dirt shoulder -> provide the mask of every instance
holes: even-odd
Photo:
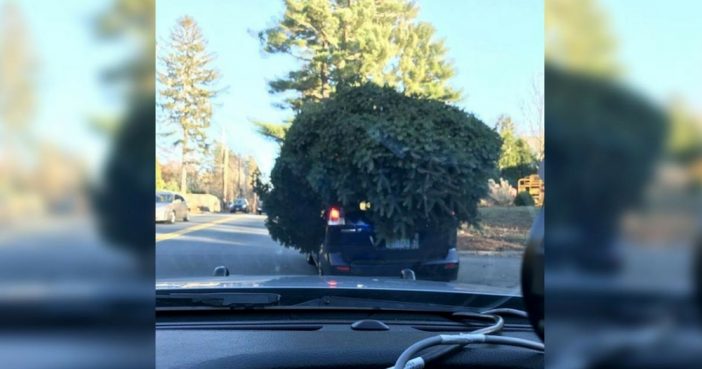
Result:
[[[493,252],[514,251],[522,251],[525,247],[528,233],[538,209],[531,207],[494,207],[478,208],[479,218],[479,227],[462,224],[458,234],[458,249],[462,251],[489,251]]]

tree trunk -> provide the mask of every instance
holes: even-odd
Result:
[[[327,88],[326,89],[328,83],[327,68],[327,62],[323,60],[320,70],[321,95],[321,98],[327,98],[326,94],[328,93]],[[325,40],[322,44],[324,49],[328,49],[328,45],[326,41]]]
[[[224,156],[223,161],[223,195],[225,203],[228,203],[228,195],[228,178],[229,154],[228,150],[226,146],[224,146],[223,149]]]
[[[326,63],[322,63],[321,70],[320,80],[321,82],[321,97],[323,98],[327,97],[325,96],[326,78]]]
[[[238,196],[242,196],[242,184],[241,180],[242,174],[242,159],[240,156],[238,159],[238,189],[239,193]]]

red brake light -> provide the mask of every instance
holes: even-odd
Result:
[[[341,266],[336,266],[337,271],[346,272],[350,271],[350,267],[345,265],[339,265]]]
[[[342,216],[341,209],[337,208],[330,208],[329,210],[328,221],[328,225],[341,225],[345,224],[345,220]]]

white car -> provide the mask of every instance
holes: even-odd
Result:
[[[177,193],[165,191],[156,191],[155,222],[166,222],[172,224],[178,220],[189,221],[188,206],[183,196]]]

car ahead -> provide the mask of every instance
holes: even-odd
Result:
[[[392,241],[379,240],[374,231],[373,224],[366,218],[364,210],[345,211],[340,207],[331,207],[325,213],[327,223],[324,240],[318,252],[308,255],[308,262],[316,266],[320,275],[390,276],[407,278],[407,273],[413,278],[446,281],[457,280],[459,265],[459,259],[456,247],[456,237],[457,227],[451,227],[447,230],[428,229],[418,232],[412,239],[390,240]]]
[[[236,213],[238,212],[249,213],[250,211],[248,200],[244,198],[237,198],[234,202],[230,208],[230,213]]]
[[[260,215],[263,214],[263,201],[261,201],[259,200],[256,207],[256,213]]]
[[[187,203],[183,196],[177,193],[166,191],[157,191],[156,193],[155,222],[164,222],[172,224],[178,220],[189,221],[189,215]]]

